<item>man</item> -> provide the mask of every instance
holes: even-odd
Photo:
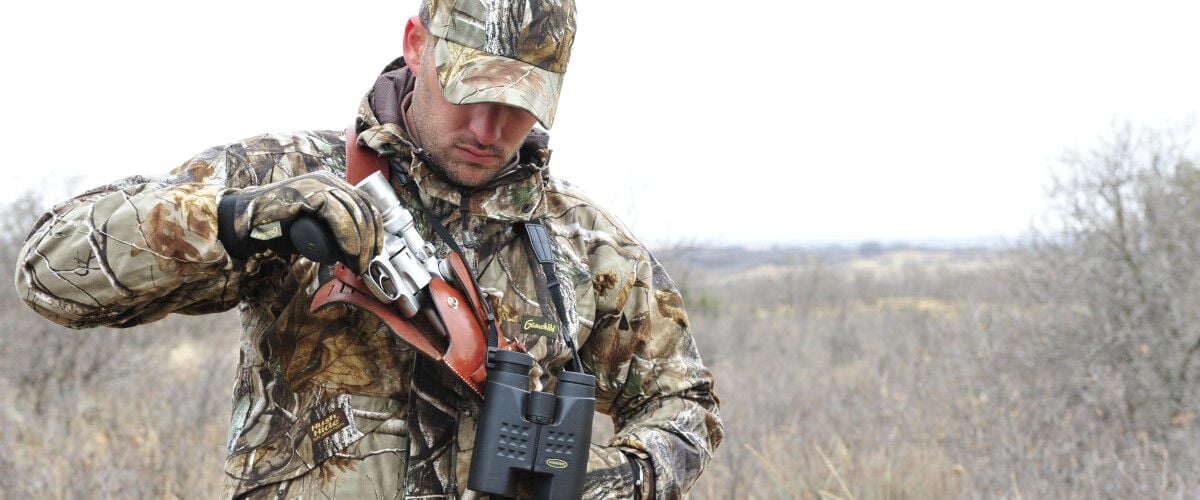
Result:
[[[16,281],[24,300],[39,313],[67,327],[127,327],[160,319],[169,313],[202,314],[238,307],[244,329],[228,444],[225,498],[339,497],[432,498],[476,496],[466,486],[480,402],[462,382],[400,340],[376,317],[344,304],[308,312],[316,288],[330,279],[330,269],[289,253],[278,230],[299,215],[308,213],[328,225],[348,267],[359,272],[380,248],[383,228],[377,210],[346,183],[346,137],[336,132],[320,131],[290,135],[265,135],[203,152],[161,179],[134,177],[92,190],[59,205],[40,219],[22,249]],[[699,359],[677,289],[655,260],[622,225],[568,184],[549,175],[546,133],[533,128],[535,121],[550,129],[574,34],[575,12],[573,1],[426,0],[404,29],[404,56],[388,66],[362,102],[355,128],[359,144],[391,159],[393,187],[417,220],[418,230],[445,255],[448,246],[419,214],[427,207],[458,242],[506,336],[522,341],[535,360],[531,389],[547,390],[572,355],[561,335],[546,334],[546,323],[561,322],[542,267],[534,266],[515,225],[533,219],[542,219],[554,243],[554,273],[560,281],[565,333],[575,338],[585,369],[596,376],[597,410],[613,417],[618,434],[605,445],[591,445],[585,491],[588,498],[677,498],[689,489],[722,439],[722,430],[711,375]],[[396,186],[405,177],[417,184],[419,200]]]

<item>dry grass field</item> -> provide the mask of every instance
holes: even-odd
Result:
[[[693,269],[686,284],[695,333],[717,378],[728,439],[692,494],[704,498],[1190,498],[1200,493],[1194,413],[1176,414],[1164,428],[1139,428],[1113,416],[1123,411],[1122,385],[1085,365],[1088,346],[1067,347],[1051,338],[1056,328],[1070,328],[1071,314],[1062,314],[1065,304],[1046,304],[1027,296],[1029,266],[1013,263],[1019,252],[896,251],[865,258],[800,251],[782,259],[790,264],[767,264],[742,270]]]

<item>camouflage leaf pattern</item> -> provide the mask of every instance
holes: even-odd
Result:
[[[124,327],[156,320],[170,313],[199,314],[238,308],[243,330],[228,445],[226,498],[477,497],[466,486],[479,403],[455,377],[420,358],[373,316],[346,305],[307,312],[312,296],[329,271],[298,256],[283,257],[267,250],[241,263],[230,259],[217,239],[216,199],[226,189],[251,189],[321,170],[345,177],[344,137],[331,131],[259,136],[206,151],[161,178],[134,177],[84,193],[57,206],[40,219],[22,249],[16,281],[21,297],[39,313],[67,327]],[[686,493],[723,439],[712,376],[700,359],[678,291],[661,267],[625,227],[569,184],[550,176],[545,163],[550,154],[545,148],[521,158],[516,170],[488,189],[466,194],[444,182],[419,160],[397,126],[377,122],[367,98],[360,107],[361,139],[371,147],[391,146],[420,188],[422,200],[464,246],[488,301],[495,306],[505,332],[522,340],[536,360],[530,389],[553,390],[557,374],[571,357],[562,340],[521,330],[521,316],[556,317],[540,266],[533,266],[513,222],[541,217],[556,245],[556,273],[563,286],[568,323],[563,330],[575,338],[586,368],[597,376],[597,410],[612,416],[618,432],[610,443],[593,446],[588,468],[587,497],[632,498],[634,477],[626,453],[653,464],[657,498],[678,498]],[[429,241],[439,241],[419,216],[417,228]],[[406,192],[399,191],[402,202],[420,214]]]
[[[568,64],[576,26],[576,10],[574,0],[423,0],[420,11],[421,20],[433,35],[464,47],[524,62],[549,72],[564,74]]]
[[[497,102],[529,110],[547,130],[552,127],[575,33],[575,5],[573,0],[424,0],[421,9],[421,19],[432,35],[439,38],[435,51],[439,81],[447,101],[458,104]]]
[[[563,74],[548,72],[526,63],[513,60],[500,60],[489,54],[439,40],[434,49],[439,79],[446,101],[457,104],[467,104],[483,102],[503,103],[530,111],[545,128],[552,128],[563,81]]]
[[[344,180],[327,171],[315,171],[260,187],[227,190],[221,193],[223,197],[230,197],[236,199],[234,225],[237,238],[244,242],[250,239],[271,239],[285,236],[279,231],[273,230],[264,237],[254,233],[267,232],[263,228],[278,226],[281,221],[289,221],[301,214],[314,216],[328,227],[351,268],[357,270],[366,269],[367,263],[382,248],[382,224],[380,216],[370,203]]]

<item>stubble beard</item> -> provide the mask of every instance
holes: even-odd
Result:
[[[465,145],[502,155],[502,151],[493,146],[484,146],[467,138],[457,137],[449,137],[434,128],[432,121],[422,110],[419,100],[414,99],[410,111],[410,122],[415,133],[414,138],[425,151],[434,164],[429,166],[455,185],[470,188],[482,186],[499,175],[507,161],[494,170],[484,165],[463,161],[452,156],[457,145]]]

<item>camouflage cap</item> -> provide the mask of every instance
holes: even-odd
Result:
[[[425,26],[438,39],[435,49],[438,76],[445,98],[455,104],[494,102],[519,107],[532,113],[545,128],[551,128],[575,32],[575,0],[422,0],[420,16]]]

